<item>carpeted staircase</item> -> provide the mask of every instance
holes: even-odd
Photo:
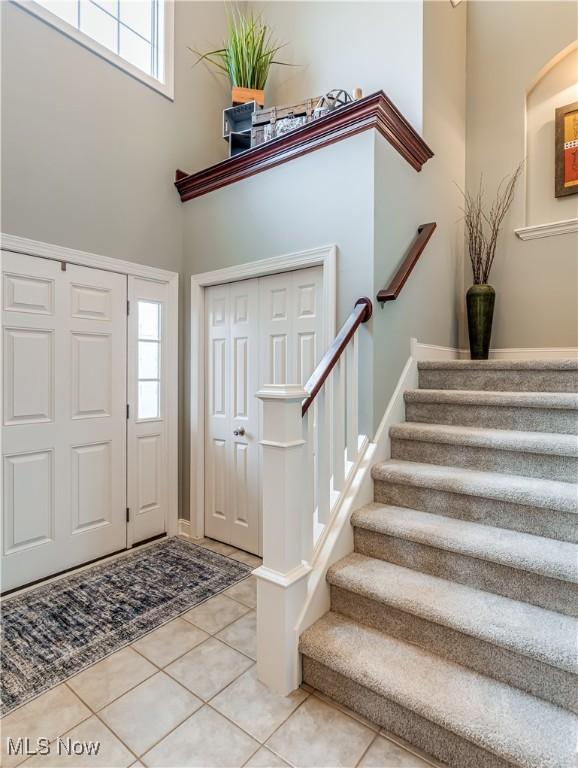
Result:
[[[450,361],[419,363],[419,389],[405,393],[407,422],[391,428],[391,459],[373,468],[375,502],[353,514],[355,552],[330,568],[331,610],[300,637],[305,682],[455,768],[575,768],[578,726],[578,504],[578,361],[488,362]]]

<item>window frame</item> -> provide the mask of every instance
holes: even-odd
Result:
[[[34,0],[13,0],[13,2],[24,10],[62,33],[82,46],[144,84],[172,101],[174,100],[174,0],[162,0],[164,7],[164,83],[141,70],[85,33],[50,11]]]

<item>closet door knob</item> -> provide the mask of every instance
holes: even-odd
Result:
[[[245,434],[245,429],[242,427],[233,430],[233,434],[235,437],[244,436]]]

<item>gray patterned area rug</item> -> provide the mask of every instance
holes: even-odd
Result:
[[[5,600],[2,607],[1,715],[5,714],[117,650],[248,576],[251,567],[178,538],[170,538],[113,560]]]

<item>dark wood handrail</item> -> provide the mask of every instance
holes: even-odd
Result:
[[[377,301],[383,305],[385,302],[396,300],[419,258],[437,226],[435,222],[419,225],[417,232],[418,233],[409,250],[404,260],[387,288],[379,291],[377,295]]]
[[[329,348],[306,383],[305,388],[309,394],[302,407],[302,417],[306,414],[309,408],[356,331],[359,325],[368,321],[372,315],[373,307],[371,300],[367,296],[357,300],[353,310],[345,322]]]

